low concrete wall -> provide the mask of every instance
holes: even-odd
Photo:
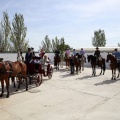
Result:
[[[17,53],[0,53],[0,58],[3,58],[3,61],[8,60],[12,61],[16,61],[17,59]],[[51,60],[53,64],[54,58],[54,53],[47,53],[47,54]],[[104,52],[103,53],[102,51],[101,56],[106,59],[106,57],[108,53]],[[95,54],[92,52],[88,52],[90,53],[86,53],[85,56],[87,59],[87,55],[91,55]],[[86,62],[88,63],[85,63],[86,68],[87,67],[90,67],[91,66],[90,63]],[[106,63],[106,67],[109,68],[109,63]],[[36,56],[39,56],[39,53],[36,53]],[[25,57],[25,53],[23,53],[24,58]],[[64,62],[64,64],[65,64],[65,63]]]

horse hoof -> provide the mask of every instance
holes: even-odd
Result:
[[[9,95],[7,95],[6,98],[9,98]]]
[[[3,94],[1,94],[0,97],[3,97]]]
[[[18,89],[15,90],[18,91]]]

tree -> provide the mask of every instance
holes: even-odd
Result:
[[[16,12],[14,18],[12,22],[11,37],[10,39],[12,43],[11,44],[12,47],[10,48],[14,51],[18,51],[19,50],[26,51],[28,46],[28,42],[30,42],[25,39],[27,31],[27,27],[25,27],[24,20],[24,18],[22,14],[17,14]]]
[[[0,32],[1,36],[1,51],[7,51],[8,50],[10,46],[9,41],[10,37],[9,39],[10,35],[10,31],[11,29],[10,24],[9,17],[7,12],[3,12],[3,18],[0,24],[1,26],[1,34]]]
[[[98,30],[94,31],[94,37],[92,37],[92,45],[95,47],[104,47],[106,44],[106,39],[104,30],[98,29],[100,30],[96,31]]]
[[[120,47],[120,43],[118,43],[118,47]]]
[[[52,39],[52,43],[51,48],[52,46],[52,51],[56,51],[54,50],[59,49],[60,41],[56,36],[54,41],[54,39]]]
[[[48,39],[48,35],[46,35],[44,40],[41,42],[41,45],[40,50],[42,48],[47,52],[51,52],[51,42],[49,38]]]

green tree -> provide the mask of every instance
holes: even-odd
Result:
[[[10,39],[12,43],[11,45],[11,49],[14,51],[23,50],[21,51],[26,51],[28,46],[28,42],[30,42],[25,39],[27,31],[27,27],[25,27],[24,20],[24,18],[22,14],[18,14],[16,12],[14,18],[12,22],[11,37]]]
[[[48,39],[48,35],[46,35],[45,38],[41,43],[40,50],[42,47],[45,51],[46,52],[51,52],[51,42],[49,38]]]
[[[0,24],[1,28],[1,34],[0,32],[1,36],[1,51],[8,51],[10,46],[9,42],[11,41],[9,41],[10,37],[10,30],[11,30],[9,18],[7,11],[5,12],[3,12],[3,18]]]
[[[106,44],[106,39],[104,30],[98,29],[100,30],[96,31],[98,30],[94,31],[94,37],[92,37],[92,45],[95,47],[104,47]]]
[[[56,36],[55,39],[52,39],[52,44],[51,45],[52,51],[56,51],[54,50],[59,49],[60,41]]]

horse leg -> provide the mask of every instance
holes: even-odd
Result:
[[[101,65],[101,70],[100,75],[101,75],[103,67]]]
[[[84,71],[84,62],[82,60],[82,71]]]
[[[114,80],[116,80],[116,68],[114,71]]]
[[[96,74],[96,66],[94,66],[94,77]]]
[[[92,76],[94,72],[93,66],[92,64]]]
[[[76,72],[78,76],[78,65],[76,65]]]
[[[118,67],[118,74],[117,78],[119,78],[120,71],[120,67]]]
[[[111,80],[113,80],[113,68],[112,71],[112,76]]]
[[[26,82],[26,92],[28,89],[28,84],[27,77],[24,77],[24,78]]]
[[[6,98],[9,98],[9,78],[6,78],[5,80],[6,84],[6,88],[7,92]]]
[[[19,77],[18,75],[18,88],[16,90],[17,92],[19,88],[20,90],[21,79],[20,75]]]
[[[2,91],[0,95],[0,97],[2,97],[4,92],[4,79],[1,80]]]
[[[81,64],[80,62],[79,68],[80,74],[81,72]]]
[[[58,71],[59,69],[59,61],[58,63]]]
[[[16,87],[15,82],[15,77],[11,77],[11,78],[13,85],[14,89]]]

